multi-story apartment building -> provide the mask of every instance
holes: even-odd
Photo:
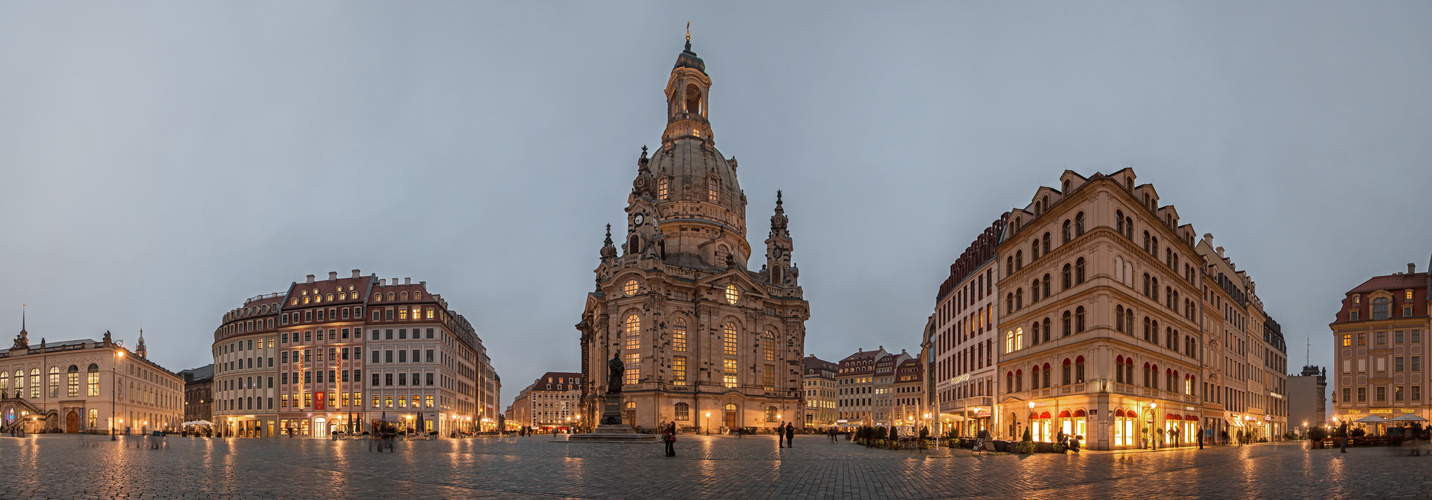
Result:
[[[1199,386],[1203,404],[1199,425],[1212,443],[1224,443],[1242,436],[1250,440],[1266,438],[1279,441],[1286,430],[1286,347],[1280,326],[1265,313],[1254,283],[1245,271],[1238,270],[1223,248],[1214,246],[1212,234],[1206,234],[1195,248],[1204,263],[1200,272],[1201,290],[1201,329],[1204,340],[1200,359],[1203,376]]]
[[[1347,292],[1331,328],[1334,342],[1334,420],[1357,426],[1366,425],[1355,421],[1374,415],[1390,420],[1409,414],[1432,419],[1432,406],[1425,391],[1428,386],[1427,353],[1428,335],[1432,334],[1432,323],[1429,319],[1429,272],[1416,273],[1415,264],[1408,264],[1407,272],[1374,277]]]
[[[921,427],[933,422],[934,415],[927,413],[924,388],[924,365],[919,358],[910,357],[906,353],[904,358],[896,367],[892,388],[893,399],[891,408],[892,418],[892,425],[903,426],[906,432],[915,432]]]
[[[1204,287],[1214,296],[1223,297],[1207,283],[1206,257],[1197,249],[1192,225],[1181,224],[1175,207],[1160,205],[1158,192],[1149,184],[1136,185],[1134,171],[1128,168],[1087,178],[1068,170],[1061,176],[1059,188],[1039,187],[1027,206],[1009,212],[997,254],[1000,261],[999,367],[1002,377],[995,424],[998,436],[1017,437],[1028,427],[1038,441],[1052,441],[1058,430],[1082,437],[1093,450],[1189,444],[1209,415],[1203,411],[1206,362],[1218,364],[1203,348],[1206,339],[1223,346],[1227,341],[1204,333],[1209,314],[1200,315]],[[1247,340],[1252,331],[1265,345],[1261,305],[1244,297],[1222,330],[1236,332],[1238,339]],[[1259,379],[1255,389],[1265,408],[1279,384],[1275,377],[1258,377],[1245,367],[1238,380],[1246,394],[1248,379]],[[1283,363],[1275,354],[1259,350],[1258,366]],[[1236,345],[1241,357],[1253,346],[1245,342]],[[1263,419],[1270,434],[1278,430],[1273,420]],[[1246,405],[1235,411],[1239,417],[1249,417]],[[1249,321],[1249,309],[1259,311],[1257,321]],[[1247,279],[1238,288],[1252,288]]]
[[[1288,375],[1288,420],[1290,428],[1301,435],[1311,428],[1325,425],[1329,423],[1327,411],[1327,378],[1326,369],[1314,365],[1304,366],[1300,375]]]
[[[547,372],[522,391],[515,399],[513,405],[513,415],[517,422],[518,426],[555,431],[565,431],[581,426],[581,414],[579,410],[581,374],[568,372]]]
[[[875,351],[865,351],[861,349],[839,361],[836,378],[837,390],[837,425],[841,427],[874,425],[873,412],[874,406],[873,402],[875,386],[874,381],[875,366],[877,361],[890,355],[882,347]]]
[[[892,426],[904,423],[897,420],[900,416],[895,389],[898,368],[906,361],[913,358],[903,350],[900,354],[887,353],[886,355],[876,359],[872,380],[871,400],[872,406],[872,419],[875,425]]]
[[[436,432],[441,435],[478,430],[485,421],[495,427],[497,378],[471,325],[438,296],[428,293],[424,282],[379,279],[354,270],[352,276],[340,279],[334,271],[323,281],[309,275],[304,283],[292,283],[286,293],[257,296],[224,316],[224,324],[215,332],[214,416],[222,434],[258,437],[282,435],[325,437],[336,431],[355,433],[370,429],[373,422],[386,421],[415,432]]]
[[[933,385],[929,401],[940,415],[941,422],[952,422],[953,430],[960,436],[973,437],[981,430],[988,430],[993,411],[994,397],[998,392],[995,350],[997,343],[998,292],[995,282],[999,272],[996,248],[1004,229],[1007,214],[991,224],[951,265],[949,277],[942,283],[936,298],[931,344],[934,352],[932,371]]]
[[[214,331],[214,342],[211,348],[214,361],[212,414],[216,435],[239,437],[261,437],[274,435],[277,423],[276,387],[272,383],[278,375],[276,346],[284,297],[277,292],[248,298],[242,307],[226,312],[220,327]]]
[[[10,349],[0,353],[0,428],[17,428],[26,432],[101,433],[147,433],[153,430],[177,431],[182,423],[183,379],[148,359],[142,331],[133,352],[120,345],[106,331],[102,341],[83,339],[31,345],[22,318],[22,328]]]
[[[181,371],[179,375],[184,381],[184,422],[207,421],[212,422],[213,416],[212,410],[213,402],[213,381],[214,365],[210,364],[205,366]]]
[[[804,427],[811,428],[828,427],[834,425],[837,417],[837,398],[836,375],[839,370],[838,364],[822,360],[812,355],[808,355],[803,360],[804,420]]]

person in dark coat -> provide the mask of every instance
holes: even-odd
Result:
[[[795,430],[793,424],[787,422],[785,432],[787,446],[793,448],[793,439],[795,434]]]
[[[781,424],[775,429],[778,439],[778,448],[785,448],[785,424]]]
[[[675,457],[674,443],[676,439],[676,431],[674,422],[667,425],[664,431],[663,436],[666,446],[666,457]]]
[[[1343,422],[1340,427],[1340,431],[1342,435],[1341,453],[1346,453],[1347,444],[1348,438],[1348,426],[1346,422]]]

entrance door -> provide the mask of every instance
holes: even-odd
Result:
[[[733,404],[725,404],[724,424],[728,429],[732,429],[738,427],[736,406]]]
[[[76,411],[72,410],[68,414],[66,420],[66,433],[79,433],[79,417]]]
[[[328,425],[325,418],[314,418],[313,437],[317,437],[324,438],[328,437]]]

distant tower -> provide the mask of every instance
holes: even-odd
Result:
[[[143,331],[141,327],[139,337],[137,345],[134,353],[142,359],[146,359],[147,352],[143,335]]]

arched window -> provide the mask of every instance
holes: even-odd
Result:
[[[0,399],[9,398],[9,371],[0,371]]]
[[[79,369],[77,365],[70,365],[67,371],[66,377],[67,395],[69,397],[78,397],[80,384]]]
[[[1014,331],[1008,331],[1006,337],[1006,344],[1005,348],[1007,353],[1013,352],[1014,348]]]
[[[1006,310],[1011,313],[1015,310],[1014,297],[1012,293],[1007,293],[1006,303],[1007,301]]]
[[[1151,278],[1146,272],[1143,276],[1143,294],[1147,297],[1151,296],[1150,288]]]
[[[658,195],[660,200],[668,200],[668,195],[669,181],[667,177],[663,177],[658,180]]]
[[[1156,277],[1151,278],[1152,284],[1151,290],[1152,294],[1151,298],[1155,301],[1159,301],[1159,289],[1158,291],[1159,283]]]
[[[1151,254],[1156,260],[1159,247],[1158,241],[1157,237],[1152,237],[1152,250]]]
[[[765,361],[770,362],[775,361],[775,338],[774,333],[770,330],[766,330],[763,335],[762,347]]]
[[[1127,329],[1126,333],[1132,336],[1134,332],[1133,333],[1134,323],[1134,314],[1132,308],[1125,309],[1125,322]]]
[[[1023,299],[1023,293],[1022,288],[1016,290],[1015,295],[1015,306],[1014,310],[1022,309]]]
[[[1032,334],[1031,345],[1037,345],[1040,340],[1041,326],[1039,322],[1035,321],[1032,327]]]
[[[687,348],[687,335],[686,322],[681,318],[676,318],[673,323],[672,342],[673,352],[686,352]]]
[[[1083,356],[1077,356],[1075,363],[1075,372],[1074,383],[1081,384],[1085,382],[1085,361]]]
[[[1146,252],[1151,252],[1150,239],[1151,241],[1150,235],[1148,231],[1143,231],[1143,247]]]
[[[1015,270],[1022,269],[1023,265],[1023,260],[1022,251],[1017,250],[1015,256]]]
[[[1085,329],[1085,312],[1083,306],[1078,306],[1075,311],[1075,333],[1082,333]]]
[[[1050,286],[1051,277],[1047,273],[1043,275],[1043,286],[1041,296],[1046,298],[1050,295],[1050,291],[1051,285]]]
[[[690,408],[688,403],[680,402],[682,403],[676,403],[674,409],[674,420],[683,421],[690,420]]]
[[[1076,260],[1075,267],[1075,283],[1080,284],[1084,283],[1085,279],[1085,259],[1081,257]]]
[[[1062,183],[1062,189],[1061,193],[1066,194],[1070,192],[1070,181],[1066,179]]]
[[[48,369],[48,375],[49,397],[54,398],[59,397],[60,373],[59,368],[53,366]]]
[[[1007,257],[1006,270],[1006,276],[1013,273],[1015,270],[1013,257]]]
[[[1066,386],[1070,385],[1072,382],[1072,364],[1071,359],[1065,358],[1062,364],[1061,371],[1061,385]]]
[[[728,356],[735,356],[738,352],[738,338],[736,325],[732,322],[726,322],[723,326],[723,353]]]
[[[1014,392],[1014,376],[1013,372],[1007,372],[1006,379],[1006,385],[1005,385],[1007,393]]]
[[[1049,253],[1050,244],[1051,236],[1049,232],[1044,232],[1042,239],[1042,253],[1046,255]]]
[[[1125,369],[1126,373],[1125,377],[1126,383],[1131,384],[1135,383],[1133,377],[1134,362],[1131,357],[1125,359]]]
[[[712,177],[708,179],[708,200],[713,203],[717,202],[719,194],[720,184],[720,178]]]
[[[87,396],[99,396],[99,367],[95,364],[89,364],[87,371]],[[3,388],[3,384],[0,384],[0,388]]]
[[[1122,305],[1116,305],[1116,331],[1120,332],[1124,332],[1124,309]]]
[[[687,114],[697,115],[701,115],[701,108],[702,98],[700,89],[694,84],[688,84],[684,92],[685,102],[685,110]]]
[[[627,254],[629,255],[636,254],[640,253],[641,249],[640,240],[638,235],[634,234],[630,236],[629,241],[627,248]]]
[[[1046,317],[1043,321],[1043,340],[1047,342],[1050,340],[1051,334],[1051,325],[1050,318]]]
[[[1062,274],[1062,290],[1066,290],[1071,287],[1072,273],[1072,266],[1066,263],[1063,267]]]
[[[1062,239],[1061,244],[1066,244],[1070,241],[1071,237],[1071,222],[1067,219],[1063,222],[1062,229]]]
[[[1040,388],[1040,365],[1036,365],[1031,368],[1030,381],[1031,390],[1036,390]]]
[[[1389,319],[1390,315],[1390,300],[1384,296],[1380,298],[1377,298],[1372,301],[1372,311],[1371,320],[1382,320]]]
[[[623,334],[624,340],[624,353],[625,370],[623,376],[623,385],[636,385],[640,378],[640,366],[641,356],[640,352],[641,342],[641,321],[638,315],[633,314],[626,317]]]
[[[1016,328],[1015,333],[1015,349],[1022,349],[1025,347],[1024,338],[1024,333],[1022,328]]]
[[[1063,311],[1062,322],[1062,336],[1068,337],[1072,333],[1071,328],[1071,315],[1070,311]]]
[[[1036,303],[1040,298],[1039,292],[1040,290],[1040,280],[1036,278],[1031,284],[1031,303]]]
[[[1116,383],[1125,383],[1124,372],[1123,367],[1124,363],[1124,359],[1122,355],[1119,355],[1116,360],[1115,370],[1116,374]]]
[[[1047,388],[1051,386],[1051,367],[1047,362],[1043,366],[1043,370],[1042,387]]]
[[[1144,363],[1143,368],[1143,387],[1152,387],[1151,382],[1151,371],[1149,363]]]
[[[1075,222],[1075,236],[1078,237],[1083,235],[1085,231],[1085,216],[1083,212],[1076,213]]]
[[[1124,221],[1124,216],[1122,210],[1116,210],[1116,231],[1121,235],[1123,235],[1125,230]]]
[[[1038,259],[1040,254],[1040,243],[1038,239],[1036,239],[1031,242],[1031,262],[1032,262]]]

